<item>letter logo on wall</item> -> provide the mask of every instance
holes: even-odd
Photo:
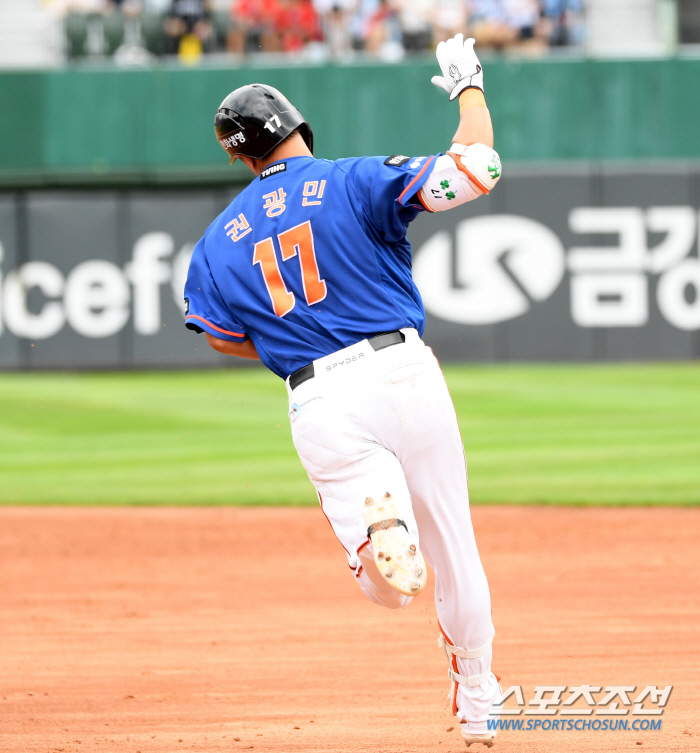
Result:
[[[554,292],[562,280],[565,269],[565,254],[561,241],[547,226],[526,217],[511,215],[486,215],[462,221],[457,225],[453,276],[453,252],[451,235],[447,232],[439,232],[427,241],[417,253],[414,265],[414,278],[429,312],[445,320],[463,324],[482,325],[505,321],[520,316],[528,311],[532,301],[544,301]]]
[[[451,233],[443,231],[436,233],[417,251],[414,266],[414,277],[428,312],[444,320],[467,325],[486,325],[513,319],[526,313],[533,302],[543,301],[550,297],[562,281],[566,266],[570,274],[570,302],[572,319],[579,327],[643,327],[649,320],[649,275],[659,275],[656,287],[656,302],[663,317],[674,327],[684,330],[700,330],[700,259],[690,256],[697,236],[698,212],[690,206],[668,206],[643,209],[636,207],[578,207],[569,212],[569,226],[573,233],[617,236],[615,245],[577,246],[570,248],[566,261],[562,243],[550,228],[529,218],[511,215],[488,215],[462,221],[456,227],[454,255]],[[650,246],[649,233],[664,235],[657,245]]]
[[[68,323],[77,333],[90,338],[104,338],[115,334],[123,328],[131,315],[130,306],[133,298],[134,329],[140,335],[155,335],[161,330],[161,285],[170,283],[173,299],[184,315],[184,287],[194,243],[185,244],[171,260],[175,248],[172,236],[164,232],[151,232],[140,237],[134,245],[132,259],[123,270],[107,260],[93,259],[77,264],[65,278],[58,268],[47,262],[33,261],[7,273],[4,280],[0,273],[0,336],[5,324],[10,332],[19,337],[31,339],[46,339],[55,335]],[[28,301],[31,289],[37,289],[44,300],[38,311],[32,310]],[[5,255],[0,242],[0,264]]]
[[[569,215],[570,228],[576,233],[615,234],[618,238],[617,245],[572,247],[569,252],[568,265],[571,275],[571,311],[574,322],[583,327],[642,327],[649,320],[649,274],[660,274],[656,288],[656,302],[663,317],[674,327],[684,330],[700,329],[700,260],[689,257],[696,239],[697,211],[687,206],[641,208],[631,207],[575,208]],[[665,234],[659,244],[649,249],[648,232]]]

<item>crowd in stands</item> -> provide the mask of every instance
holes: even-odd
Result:
[[[433,49],[437,42],[460,32],[475,38],[477,48],[538,54],[552,47],[578,46],[583,42],[583,0],[49,0],[54,10],[64,15],[68,57],[96,54],[110,55],[122,46],[140,47],[152,55],[179,55],[185,59],[207,53],[226,52],[240,55],[260,53],[304,54],[308,57],[341,59],[359,53],[387,60],[399,60],[406,54],[422,53]],[[101,23],[102,40],[94,41],[97,22]]]

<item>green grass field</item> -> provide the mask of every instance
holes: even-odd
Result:
[[[27,505],[316,505],[316,496],[295,454],[286,415],[286,393],[280,379],[258,368],[209,372],[97,374],[0,374],[0,503]],[[469,465],[472,503],[613,504],[658,504],[687,505],[700,503],[700,364],[533,366],[447,366],[445,370],[459,417]]]

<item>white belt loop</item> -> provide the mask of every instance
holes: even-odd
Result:
[[[401,328],[399,331],[403,333],[405,337],[405,342],[410,344],[417,343],[424,344],[420,337],[417,330],[411,327],[406,328]]]

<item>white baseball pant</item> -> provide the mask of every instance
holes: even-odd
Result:
[[[412,601],[391,587],[377,571],[363,516],[363,502],[369,495],[379,499],[388,491],[399,504],[402,517],[435,575],[437,616],[445,634],[454,645],[472,650],[489,643],[492,636],[490,595],[486,578],[479,556],[470,517],[466,465],[455,411],[439,363],[414,329],[403,329],[407,341],[375,352],[366,340],[315,361],[315,377],[291,389],[287,380],[290,419],[294,444],[316,490],[324,512],[346,552],[349,565],[367,597],[378,604],[395,609]],[[466,678],[484,674],[487,678],[475,687],[459,684],[455,712],[475,732],[486,731],[486,720],[498,689],[496,678],[490,671],[491,647],[479,658],[457,658],[457,671]]]

